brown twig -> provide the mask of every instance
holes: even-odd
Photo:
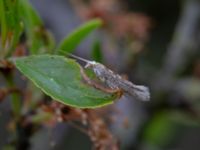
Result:
[[[101,116],[98,115],[97,110],[81,109],[69,107],[57,102],[52,102],[51,105],[44,107],[43,111],[47,111],[52,113],[54,117],[52,119],[54,123],[61,122],[66,122],[89,136],[93,144],[95,150],[118,150],[119,148],[118,141],[114,138],[109,130],[107,125],[104,121]],[[78,124],[76,123],[80,123],[80,125]]]

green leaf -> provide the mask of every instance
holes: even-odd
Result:
[[[7,25],[6,17],[5,8],[5,4],[3,0],[1,0],[0,3],[0,15],[1,19],[0,17],[1,31],[1,43],[3,48],[6,42],[6,38],[8,30]]]
[[[170,142],[170,140],[172,140],[176,133],[177,125],[171,118],[173,115],[166,111],[162,111],[164,112],[158,112],[160,113],[156,114],[152,120],[144,133],[145,139],[147,142],[152,144],[155,145],[163,146]]]
[[[99,19],[95,19],[93,20],[88,22],[84,24],[78,28],[66,37],[59,45],[58,50],[62,50],[62,52],[70,53],[79,45],[81,41],[85,39],[88,34],[89,34],[94,30],[102,25],[102,21]]]
[[[48,51],[49,53],[54,47],[54,40],[50,33],[46,30],[41,19],[37,13],[33,8],[28,0],[20,0],[20,13],[25,26],[25,33],[27,37],[28,46],[32,54],[44,53]]]
[[[13,51],[18,43],[20,36],[22,32],[23,27],[21,21],[19,13],[19,0],[1,0],[0,5],[0,14],[1,32],[1,39],[2,49],[5,51],[0,53],[7,56],[7,57],[10,56]]]
[[[91,56],[92,56],[92,59],[98,62],[102,62],[103,56],[102,57],[102,53],[101,49],[102,51],[101,47],[101,43],[99,41],[95,41],[93,45]]]
[[[15,63],[17,68],[27,77],[34,82],[34,84],[40,88],[41,90],[54,99],[64,104],[80,108],[91,108],[98,107],[110,104],[117,98],[117,94],[109,94],[96,89],[84,83],[83,82],[82,77],[80,72],[80,68],[79,64],[74,61],[73,59],[69,59],[63,56],[51,55],[40,55],[34,56],[23,57],[16,59]]]

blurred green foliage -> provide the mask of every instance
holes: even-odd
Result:
[[[102,21],[99,19],[95,19],[93,20],[88,22],[77,28],[72,32],[65,38],[63,40],[59,45],[58,48],[58,53],[60,49],[62,53],[63,55],[63,52],[67,52],[69,53],[73,52],[80,43],[83,40],[93,31],[97,28],[101,26],[102,25]]]
[[[96,40],[93,44],[92,47],[93,45],[92,49],[91,56],[92,59],[98,62],[102,62],[103,61],[103,57],[101,45],[100,41]]]

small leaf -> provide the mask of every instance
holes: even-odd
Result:
[[[54,40],[50,33],[45,29],[43,23],[41,19],[28,0],[21,0],[20,3],[20,13],[25,26],[25,33],[27,37],[28,45],[31,52],[31,54],[46,53],[44,52],[48,51],[50,52],[54,47]]]
[[[22,33],[23,25],[22,25],[19,13],[19,0],[14,0],[16,1],[10,0],[1,0],[0,3],[0,15],[1,33],[1,39],[2,49],[5,51],[1,53],[4,55],[6,55],[6,57],[10,56],[18,42],[21,34]]]
[[[102,25],[102,21],[99,19],[95,19],[93,20],[88,22],[84,24],[78,28],[66,37],[60,44],[58,48],[58,50],[62,50],[62,51],[70,53],[79,45],[81,41],[85,39],[88,34],[89,34],[94,30]]]
[[[6,42],[6,39],[8,30],[6,18],[5,4],[6,3],[2,0],[0,2],[0,15],[1,19],[0,17],[1,29],[1,40],[2,42],[1,43],[3,48]]]
[[[93,45],[92,51],[91,56],[92,54],[92,59],[98,62],[102,62],[103,57],[102,54],[101,47],[101,43],[99,41],[95,41]]]
[[[78,63],[71,59],[65,58],[64,56],[48,55],[39,55],[37,56],[30,56],[16,59],[15,63],[17,68],[27,77],[34,82],[36,86],[38,86],[41,90],[54,99],[67,105],[68,105],[80,108],[92,108],[110,104],[117,98],[117,94],[110,94],[103,92],[83,83],[81,74],[80,73],[80,67]]]
[[[171,140],[173,139],[173,137],[176,133],[177,124],[171,119],[172,115],[169,112],[165,111],[164,112],[160,112],[154,116],[154,117],[151,122],[150,122],[148,127],[146,128],[144,136],[144,140],[154,145],[159,145],[163,146]]]

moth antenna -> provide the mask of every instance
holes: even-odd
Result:
[[[80,60],[87,63],[90,63],[91,61],[85,59],[78,56],[74,55],[70,53],[68,53],[66,54],[73,58]]]

